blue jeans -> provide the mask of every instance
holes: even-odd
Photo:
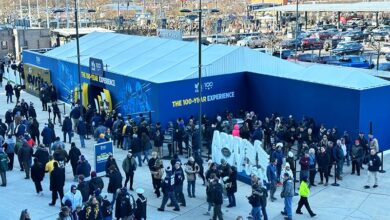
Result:
[[[137,157],[139,165],[139,167],[142,167],[142,164],[141,153],[134,153],[134,157]]]
[[[286,215],[290,218],[292,218],[292,201],[293,197],[285,197],[284,200],[284,212],[288,214]]]
[[[128,150],[130,148],[131,144],[131,138],[126,136],[124,138],[123,148],[126,150]]]
[[[195,196],[195,180],[193,181],[188,181],[187,188],[188,195],[189,197],[191,196]]]
[[[144,156],[144,157],[142,161],[143,163],[146,159],[147,163],[149,160],[148,156],[150,152],[150,150],[146,150],[143,152]]]
[[[83,148],[85,148],[85,140],[83,139],[85,139],[84,135],[79,135],[81,146]]]
[[[251,213],[253,220],[261,220],[261,211],[260,207],[253,207],[251,211]]]

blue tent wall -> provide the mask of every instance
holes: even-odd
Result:
[[[237,74],[232,74],[209,77],[204,77],[202,80],[202,96],[206,98],[207,101],[202,103],[202,114],[206,114],[213,122],[216,114],[220,113],[221,114],[226,110],[237,112],[241,109],[247,109],[247,98],[245,80],[245,73],[235,73]],[[189,79],[191,80],[186,80],[167,83],[159,84],[158,94],[159,100],[159,120],[163,123],[170,121],[174,121],[179,117],[188,117],[191,115],[198,118],[199,107],[198,103],[194,100],[198,99],[198,92],[196,92],[196,86],[198,82],[198,79]],[[211,101],[208,98],[216,94],[226,93],[230,93],[234,91],[234,98],[229,98]],[[173,107],[173,101],[183,100],[184,99],[191,99],[196,102],[186,105],[182,102],[182,106]]]
[[[327,128],[329,128],[337,126],[340,136],[344,130],[349,131],[353,138],[357,133],[359,128],[359,91],[348,89],[317,84],[289,79],[259,74],[248,73],[246,80],[248,91],[248,95],[254,98],[249,99],[249,106],[258,113],[261,119],[268,117],[274,112],[286,117],[290,114],[294,116],[296,120],[301,120],[303,116],[313,117],[318,125],[323,122]]]
[[[390,137],[389,133],[390,127],[390,85],[385,87],[380,87],[361,91],[360,100],[360,119],[359,124],[360,130],[367,134],[369,131],[369,125],[372,121],[373,135],[377,138],[379,142],[380,150],[385,150],[390,149]]]

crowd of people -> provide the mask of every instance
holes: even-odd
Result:
[[[236,207],[237,177],[237,168],[226,161],[209,161],[206,167],[203,162],[204,150],[210,155],[212,138],[215,130],[228,133],[253,142],[257,140],[262,141],[264,150],[270,155],[270,163],[267,168],[267,180],[261,180],[256,175],[251,176],[252,193],[248,198],[248,203],[252,206],[251,217],[256,220],[268,218],[266,208],[267,200],[275,202],[277,188],[281,186],[281,194],[285,207],[281,213],[288,219],[292,219],[292,198],[294,194],[294,181],[300,181],[299,195],[300,199],[295,214],[302,214],[301,209],[304,205],[312,217],[317,215],[311,210],[308,200],[310,188],[322,184],[327,185],[333,169],[335,177],[341,180],[345,164],[352,165],[351,174],[361,175],[360,171],[365,164],[369,174],[365,188],[369,188],[373,177],[373,188],[379,187],[377,173],[381,165],[381,161],[377,154],[379,150],[378,140],[370,133],[367,140],[362,132],[354,141],[346,131],[339,135],[336,128],[326,129],[324,125],[317,126],[314,120],[306,117],[298,123],[291,115],[285,119],[275,113],[261,121],[254,112],[241,111],[235,115],[228,111],[212,119],[203,114],[200,128],[192,115],[186,120],[178,118],[175,123],[170,123],[164,128],[159,122],[152,126],[142,114],[136,117],[115,112],[98,111],[91,105],[85,108],[77,102],[72,107],[70,113],[61,120],[61,115],[53,86],[45,85],[41,88],[50,99],[42,103],[42,111],[49,112],[49,119],[41,129],[33,102],[28,103],[22,98],[16,101],[14,108],[9,108],[5,114],[4,122],[0,118],[0,171],[3,187],[7,186],[6,173],[13,171],[15,155],[17,157],[21,171],[25,171],[25,178],[33,181],[38,197],[43,195],[42,182],[46,175],[49,176],[52,199],[49,205],[54,207],[59,197],[61,208],[58,219],[113,219],[146,219],[147,200],[143,188],[133,188],[135,174],[139,166],[148,165],[155,195],[162,200],[158,211],[165,211],[167,206],[178,212],[187,205],[187,201],[196,198],[196,180],[200,179],[205,187],[208,209],[205,215],[212,215],[212,219],[223,219],[221,207],[226,197],[228,202],[227,209]],[[109,155],[105,168],[108,181],[107,192],[113,195],[111,199],[101,194],[105,188],[103,178],[98,176],[72,139],[78,134],[81,148],[88,148],[84,139],[92,139],[97,143],[113,141],[113,145],[127,153],[120,168],[113,155]],[[67,163],[71,164],[74,181],[68,192],[64,193],[65,179],[65,168]],[[63,139],[54,130],[56,118],[61,128]],[[163,146],[165,141],[169,152],[164,156]],[[183,191],[185,181],[187,181],[187,197]],[[165,166],[163,161],[171,158],[169,166]],[[318,171],[320,176],[320,182],[314,182]],[[237,122],[234,118],[243,118],[242,124]],[[198,142],[201,131],[204,142]],[[70,149],[65,151],[67,141],[70,145]],[[166,142],[167,135],[172,141]],[[185,155],[188,161],[182,162]],[[298,160],[300,169],[295,165]],[[53,111],[54,121],[50,116]],[[138,198],[133,197],[133,190]],[[126,175],[124,179],[120,171]]]

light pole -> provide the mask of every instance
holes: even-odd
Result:
[[[199,115],[198,119],[199,131],[199,149],[203,148],[202,147],[202,0],[199,0],[198,10],[194,10],[184,9],[180,10],[180,12],[185,13],[194,12],[198,13],[198,87]],[[214,13],[219,12],[219,10],[217,9],[213,9],[209,12]]]
[[[80,104],[79,109],[80,107],[80,114],[82,119],[83,115],[83,109],[82,94],[81,75],[80,56],[79,36],[78,23],[78,7],[77,0],[75,0],[75,20],[76,38],[77,57],[77,61],[78,73],[77,71],[78,76],[79,88],[78,94],[80,99]]]
[[[295,61],[297,61],[298,45],[298,21],[299,23],[298,12],[299,0],[296,0],[296,18],[295,33],[295,55],[296,53]]]

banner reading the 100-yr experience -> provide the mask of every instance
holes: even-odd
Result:
[[[113,142],[111,141],[107,141],[109,142],[106,142],[95,144],[95,170],[98,175],[99,175],[99,173],[105,172],[105,168],[106,162],[108,159],[110,153],[113,154]]]

